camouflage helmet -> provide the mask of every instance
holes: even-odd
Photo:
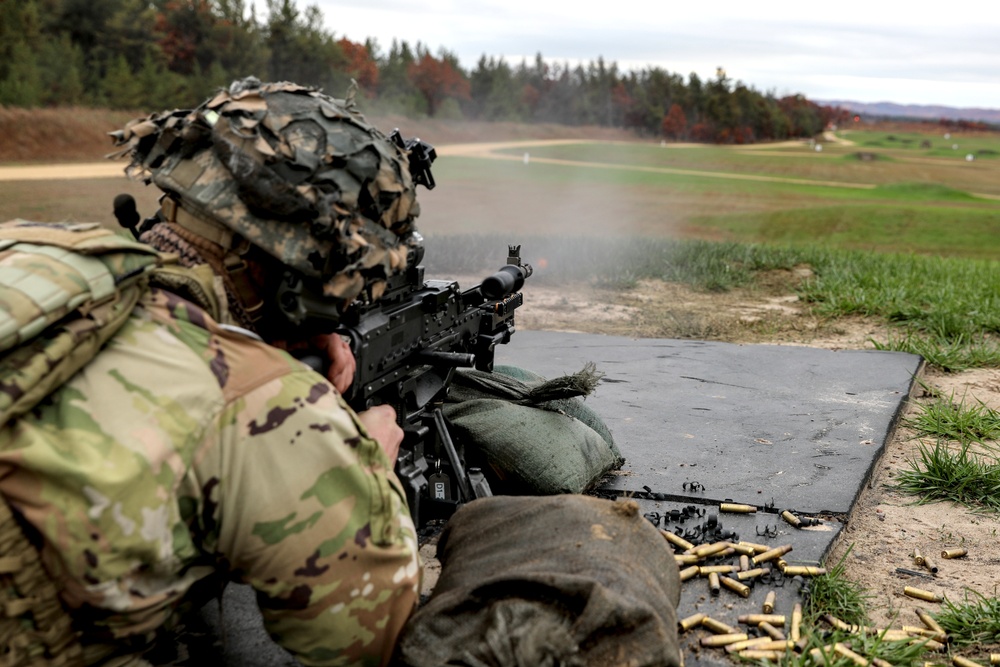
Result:
[[[223,239],[235,245],[246,240],[306,277],[321,282],[322,295],[347,305],[366,289],[371,298],[379,298],[388,277],[405,269],[410,245],[420,242],[413,223],[419,212],[409,156],[413,142],[403,142],[395,132],[391,139],[365,121],[353,104],[353,94],[345,100],[331,98],[317,89],[290,83],[264,83],[251,78],[235,82],[192,110],[163,112],[130,121],[122,130],[112,133],[121,154],[132,157],[126,172],[133,179],[154,183],[204,229],[204,222],[224,228]],[[433,180],[416,179],[433,188]]]

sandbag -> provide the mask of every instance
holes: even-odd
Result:
[[[641,517],[635,501],[613,501],[578,495],[545,497],[509,496],[478,499],[457,511],[440,537],[437,554],[443,570],[430,598],[407,623],[397,647],[398,664],[414,667],[465,665],[480,667],[553,666],[607,667],[616,665],[678,667],[682,662],[678,644],[676,608],[680,598],[680,580],[672,552],[654,526]]]
[[[547,495],[582,492],[592,488],[610,471],[621,467],[624,460],[603,420],[579,398],[593,391],[601,376],[590,363],[581,372],[548,380],[517,367],[500,366],[491,373],[469,370],[456,373],[442,411],[452,427],[453,435],[462,441],[469,458],[495,475],[490,480],[494,494]]]

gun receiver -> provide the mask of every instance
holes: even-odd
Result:
[[[456,368],[493,369],[496,345],[507,343],[515,331],[514,314],[524,301],[519,291],[532,272],[531,266],[521,262],[519,246],[509,246],[507,264],[473,288],[462,291],[454,280],[424,280],[424,267],[417,265],[392,281],[380,300],[348,309],[337,330],[350,344],[356,359],[356,377],[344,396],[353,409],[361,411],[380,404],[393,405],[405,434],[395,470],[405,487],[412,516],[418,528],[433,519],[447,518],[463,503],[492,494],[482,471],[467,467],[463,445],[454,441],[438,404],[444,398]]]

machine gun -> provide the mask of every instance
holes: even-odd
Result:
[[[454,440],[439,406],[446,394],[455,370],[462,367],[492,372],[496,345],[507,343],[515,331],[514,314],[524,301],[520,289],[533,268],[521,261],[520,246],[508,246],[507,264],[475,286],[464,291],[452,280],[424,280],[421,245],[414,261],[406,272],[390,279],[388,288],[378,301],[347,309],[337,330],[350,344],[356,360],[356,375],[344,398],[358,412],[382,403],[394,406],[404,437],[395,471],[404,485],[411,513],[418,528],[435,519],[447,518],[463,503],[493,494],[481,469],[466,466],[464,446]]]

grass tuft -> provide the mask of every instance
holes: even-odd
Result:
[[[990,644],[1000,644],[1000,600],[995,596],[989,598],[971,589],[966,589],[963,603],[954,603],[946,598],[943,604],[943,609],[932,615],[951,638],[953,644],[963,646]]]
[[[924,435],[933,436],[966,444],[1000,438],[1000,413],[977,400],[975,405],[966,406],[964,398],[956,404],[953,395],[947,399],[941,397],[929,404],[918,406],[919,413],[914,417],[906,420],[907,425]]]
[[[863,626],[867,621],[867,600],[871,597],[860,584],[848,580],[844,575],[846,568],[845,561],[853,549],[852,544],[834,567],[830,568],[826,574],[812,578],[804,608],[805,618],[811,625],[817,625],[824,614],[830,614],[847,623]]]
[[[919,459],[908,461],[909,467],[898,474],[896,486],[900,491],[918,496],[917,504],[941,501],[950,501],[964,505],[974,510],[1000,512],[1000,465],[988,463],[982,456],[971,452],[968,445],[963,445],[956,450],[938,441],[931,449],[921,444]]]

